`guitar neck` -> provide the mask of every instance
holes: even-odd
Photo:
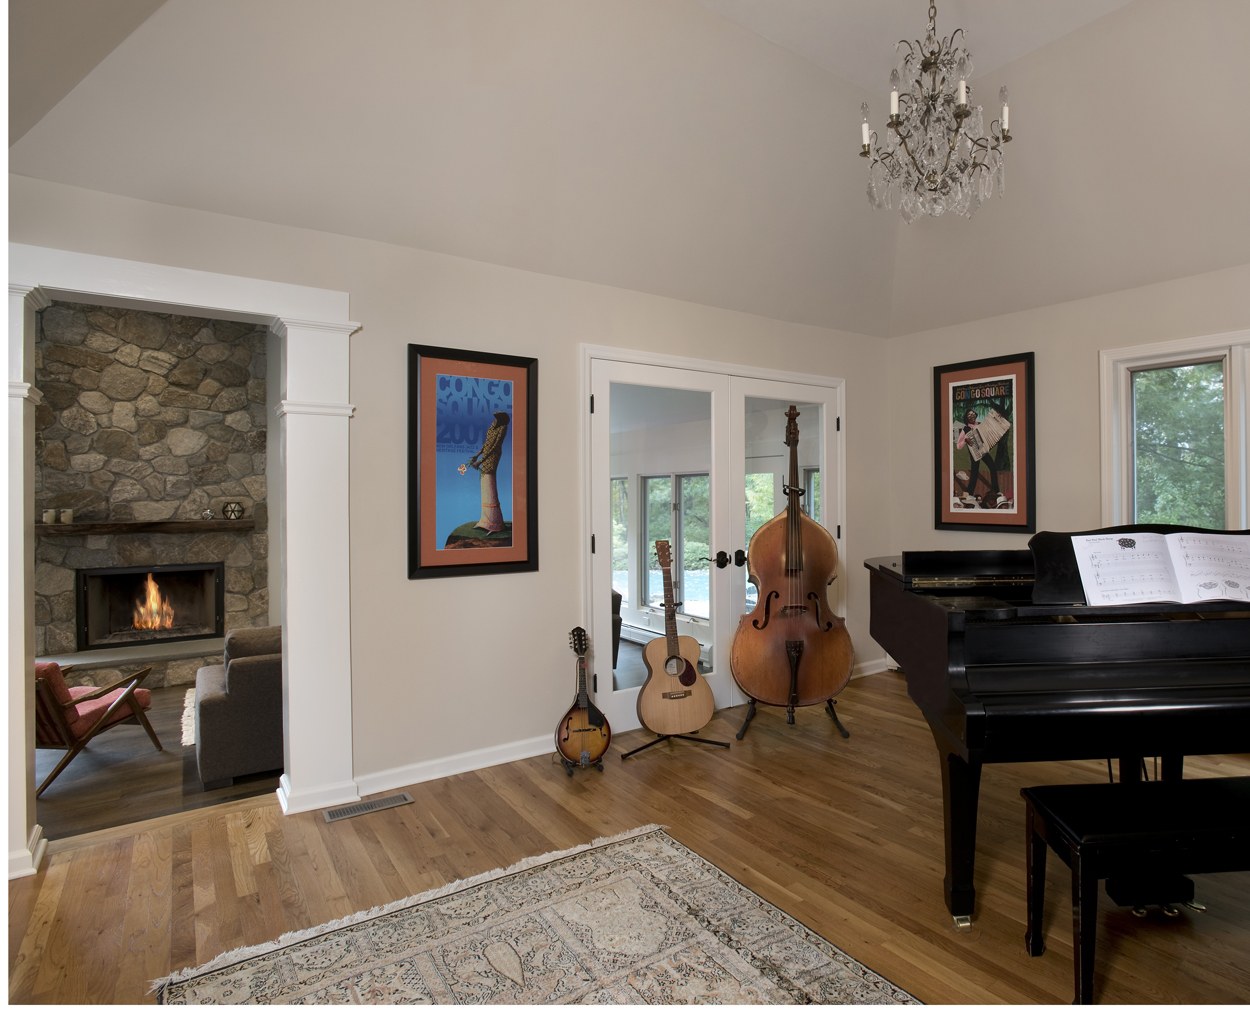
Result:
[[[662,571],[664,595],[665,633],[668,655],[673,656],[679,655],[676,615],[676,605],[674,601],[673,583],[670,566],[663,566]]]

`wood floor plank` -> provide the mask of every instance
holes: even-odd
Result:
[[[623,761],[621,755],[653,738],[643,730],[616,735],[602,771],[577,769],[572,777],[547,755],[408,787],[414,803],[328,825],[317,811],[284,817],[271,795],[74,839],[56,840],[40,874],[10,883],[10,1001],[151,1003],[146,981],[244,944],[254,944],[521,860],[649,823],[663,824],[674,837],[895,983],[928,1003],[1068,1003],[1072,996],[1071,918],[1067,867],[1047,861],[1046,954],[1032,959],[1024,950],[1024,827],[1020,787],[1047,782],[1095,782],[1107,777],[1100,761],[987,766],[983,780],[977,863],[978,908],[971,931],[956,931],[942,901],[942,811],[938,763],[931,737],[897,674],[853,680],[839,699],[838,710],[852,737],[843,740],[819,706],[799,710],[790,726],[783,711],[763,706],[741,743],[734,738],[744,716],[743,707],[717,714],[703,734],[733,743],[729,750],[669,740]],[[1208,912],[1140,919],[1100,898],[1095,993],[1101,1003],[1244,1003],[1250,991],[1250,878],[1250,872],[1195,878]],[[1250,775],[1250,755],[1188,758],[1189,775]]]

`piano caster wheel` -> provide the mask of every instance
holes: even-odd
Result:
[[[1161,906],[1161,910],[1165,916],[1171,918],[1180,917],[1180,910],[1170,903]]]
[[[971,915],[957,915],[952,918],[955,929],[962,931],[971,931]]]
[[[1148,910],[1144,907],[1138,906],[1132,908],[1132,915],[1138,918],[1145,918],[1148,914]]]
[[[1207,908],[1203,903],[1193,900],[1185,901],[1184,905],[1190,909],[1199,912],[1206,912]]]

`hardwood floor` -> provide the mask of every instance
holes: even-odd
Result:
[[[1069,878],[1064,865],[1048,860],[1047,953],[1031,959],[1024,950],[1024,839],[1022,785],[1102,780],[1107,773],[1101,761],[987,767],[984,772],[977,871],[978,909],[971,931],[956,931],[942,904],[942,815],[938,766],[930,734],[896,673],[854,680],[839,698],[838,713],[853,736],[841,739],[820,706],[799,710],[791,727],[783,711],[763,706],[744,739],[725,751],[668,741],[623,762],[617,756],[651,739],[644,730],[615,735],[603,773],[587,769],[569,777],[550,755],[407,787],[416,803],[330,824],[317,812],[284,817],[271,795],[52,843],[42,872],[10,883],[10,1000],[15,1003],[151,1003],[148,981],[242,945],[254,944],[535,855],[653,822],[849,953],[927,1003],[1069,1003],[1073,995]],[[1250,993],[1250,872],[1196,878],[1207,912],[1138,919],[1101,897],[1094,996],[1102,1003],[1242,1003]],[[1250,774],[1247,755],[1188,759],[1190,776]],[[744,712],[741,707],[717,714],[705,733],[732,741]]]
[[[193,746],[181,747],[181,724],[184,701],[189,685],[153,689],[149,719],[164,748],[158,752],[138,723],[115,726],[95,739],[72,761],[37,801],[37,818],[46,838],[53,840],[114,827],[273,792],[278,787],[277,775],[242,777],[231,786],[207,792],[199,779]],[[36,749],[36,782],[42,782],[64,753],[56,749]]]

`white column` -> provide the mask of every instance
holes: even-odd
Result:
[[[8,453],[5,494],[5,532],[0,553],[0,568],[5,574],[0,584],[0,604],[7,616],[5,662],[9,682],[7,698],[8,720],[8,802],[9,878],[36,874],[47,844],[35,819],[34,776],[34,686],[33,682],[34,640],[33,596],[29,591],[33,578],[34,532],[33,526],[35,409],[42,398],[33,385],[36,312],[50,303],[42,291],[30,285],[10,284],[9,305],[8,403],[4,415],[4,440]]]
[[[357,326],[281,319],[273,326],[282,341],[282,398],[276,410],[280,427],[281,521],[271,514],[271,528],[284,530],[282,598],[285,768],[277,794],[285,812],[292,813],[354,801],[360,798],[353,775],[350,628],[350,589],[348,487],[348,427],[354,408],[348,401],[349,337]]]

